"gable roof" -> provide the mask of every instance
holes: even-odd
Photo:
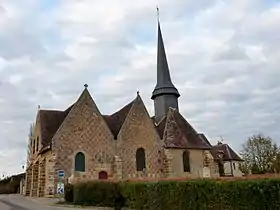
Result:
[[[166,123],[171,125],[167,126],[168,130],[164,130],[167,135],[164,140],[165,140],[165,146],[169,148],[194,149],[205,149],[210,150],[211,148],[199,135],[186,119],[179,113],[176,109],[170,108],[168,113],[169,117],[167,119]],[[170,130],[168,128],[168,127],[172,127]],[[171,138],[167,137],[171,135]]]
[[[199,133],[198,136],[207,144],[211,147],[212,147],[211,143],[209,141],[203,133]]]
[[[229,161],[233,160],[238,161],[243,161],[239,156],[238,154],[234,152],[232,148],[227,144],[223,144],[219,143],[218,145],[212,146],[211,153],[215,160],[219,159],[218,154],[221,153],[223,154],[223,160],[225,161]]]
[[[128,104],[118,111],[111,115],[103,115],[103,117],[105,120],[112,133],[112,135],[113,133],[115,140],[117,136],[128,114],[135,100],[134,100]]]
[[[166,123],[167,117],[165,116],[162,120],[157,123],[159,124],[155,124],[154,122],[157,131],[161,139],[162,139],[164,134]],[[153,118],[151,118],[153,121],[153,123],[155,119]]]
[[[72,105],[64,111],[56,110],[39,110],[39,115],[41,123],[41,127],[42,143],[43,149],[50,145],[52,139],[55,134],[75,104],[75,103]],[[118,111],[114,113],[111,115],[102,115],[104,119],[115,138],[116,138],[133,104],[135,100],[134,100],[128,104]]]
[[[41,130],[41,136],[42,140],[41,140],[43,148],[47,146],[51,143],[51,140],[54,135],[57,131],[60,126],[70,111],[73,106],[73,105],[64,111],[54,110],[39,110],[39,114]]]

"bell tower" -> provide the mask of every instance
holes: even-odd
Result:
[[[178,91],[172,82],[169,69],[166,55],[161,30],[159,18],[158,19],[158,32],[157,55],[157,83],[152,93],[152,97],[150,98],[155,101],[154,102],[155,118],[156,122],[160,121],[167,113],[170,107],[174,108],[178,110],[178,99],[180,95]]]

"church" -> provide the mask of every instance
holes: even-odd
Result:
[[[157,82],[150,98],[154,101],[154,116],[150,116],[138,92],[133,100],[122,108],[111,115],[105,115],[100,112],[96,103],[88,90],[86,85],[77,100],[65,110],[48,110],[38,109],[32,138],[29,144],[30,152],[26,169],[24,194],[28,196],[53,196],[57,194],[57,185],[60,181],[73,183],[88,180],[105,180],[153,179],[178,177],[183,178],[214,178],[220,176],[220,161],[225,153],[229,152],[227,161],[231,164],[242,160],[234,152],[226,147],[212,147],[204,134],[196,131],[179,111],[178,99],[180,94],[172,82],[166,55],[159,21],[158,24],[157,65]],[[233,172],[232,166],[228,172]],[[234,170],[238,170],[237,163]],[[58,173],[63,174],[60,179]]]

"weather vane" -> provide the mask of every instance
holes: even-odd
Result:
[[[221,138],[220,139],[219,141],[221,142],[225,141],[224,140],[222,135],[217,136]]]

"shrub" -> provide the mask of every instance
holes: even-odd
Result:
[[[100,182],[97,181],[93,182],[89,182],[76,184],[74,187],[74,204],[83,205],[103,206],[107,206],[111,207],[114,206],[117,199],[118,194],[118,187],[117,183],[109,182]]]
[[[19,176],[15,176],[13,177],[9,177],[2,180],[0,180],[0,194],[12,194],[19,193],[20,181],[21,180]]]
[[[120,187],[121,192],[126,202],[125,205],[130,208],[135,209],[152,209],[150,210],[165,209],[179,210],[188,209],[210,210],[245,209],[280,209],[280,180],[266,179],[268,180],[263,180],[247,181],[243,180],[237,181],[220,181],[208,180],[184,181],[180,182],[172,181],[165,181],[150,183],[123,183]]]
[[[71,203],[73,202],[73,196],[74,198],[73,191],[74,188],[72,184],[68,184],[66,185],[65,186],[65,193],[64,198],[66,202]]]
[[[171,181],[137,182],[123,182],[118,184],[110,182],[94,182],[82,183],[74,185],[74,203],[82,205],[107,206],[125,206],[131,209],[142,209],[159,210],[166,209],[183,210],[187,209],[206,210],[227,210],[236,209],[240,210],[244,209],[248,210],[263,209],[280,209],[280,179],[260,179],[258,180],[195,180],[181,181],[175,180]]]

